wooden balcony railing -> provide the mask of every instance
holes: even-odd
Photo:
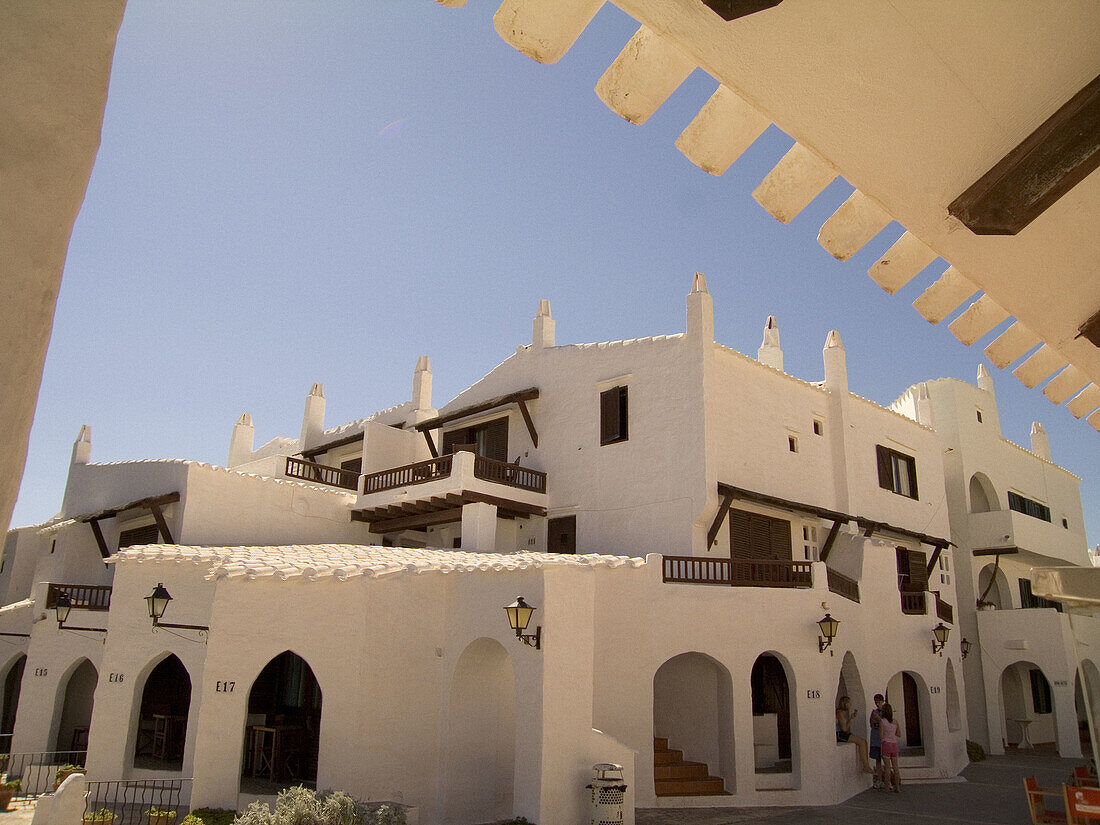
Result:
[[[842,596],[857,603],[860,603],[859,582],[836,571],[831,568],[827,568],[827,575],[828,589],[832,592]]]
[[[709,584],[749,587],[812,587],[812,567],[810,562],[767,560],[750,560],[710,559],[699,557],[663,556],[663,577],[665,582],[676,583]]]
[[[47,591],[46,611],[56,608],[58,596],[63,592],[67,593],[71,601],[72,607],[85,610],[104,611],[109,610],[111,599],[112,587],[107,585],[91,585],[59,584],[49,583]]]
[[[315,483],[323,484],[353,491],[357,490],[359,473],[349,470],[324,465],[288,456],[286,460],[286,468],[285,473],[287,477]]]
[[[926,592],[901,591],[901,599],[902,613],[908,615],[924,615],[927,613],[926,600]]]
[[[474,464],[474,477],[538,493],[546,493],[546,473],[532,469],[491,459],[477,455]]]
[[[451,473],[453,456],[449,454],[440,457],[365,475],[363,493],[366,494],[423,483],[440,478],[448,477]]]
[[[950,624],[954,624],[953,611],[953,605],[942,600],[938,592],[935,592],[937,618]]]

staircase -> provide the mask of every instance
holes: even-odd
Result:
[[[656,796],[699,796],[728,795],[724,787],[724,780],[719,777],[710,776],[708,764],[683,760],[683,751],[668,749],[668,738],[654,738],[654,770],[655,790]]]

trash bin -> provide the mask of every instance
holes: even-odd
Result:
[[[611,763],[599,763],[593,766],[595,777],[586,788],[590,794],[590,825],[620,825],[623,821],[623,811],[627,787],[622,776],[623,766]]]

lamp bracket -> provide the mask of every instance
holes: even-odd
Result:
[[[192,630],[197,632],[204,639],[208,638],[209,630],[209,626],[205,626],[174,623],[164,623],[155,618],[153,620],[153,629],[154,633],[158,628],[164,628],[188,630]]]
[[[517,636],[523,643],[536,649],[541,649],[541,626],[537,626],[534,634],[523,634],[517,630]]]
[[[819,636],[819,653],[822,653],[831,646],[832,640],[831,638],[826,638],[822,636]]]

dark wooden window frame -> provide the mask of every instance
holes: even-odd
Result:
[[[882,445],[876,445],[876,458],[878,473],[879,486],[896,494],[919,500],[915,457],[906,454]],[[895,471],[900,466],[905,466],[909,490],[905,492]]]
[[[1009,490],[1008,497],[1009,509],[1049,523],[1052,522],[1051,512],[1049,507],[1034,500]]]
[[[600,392],[600,445],[602,446],[629,440],[629,418],[628,385],[622,384],[607,389]]]

